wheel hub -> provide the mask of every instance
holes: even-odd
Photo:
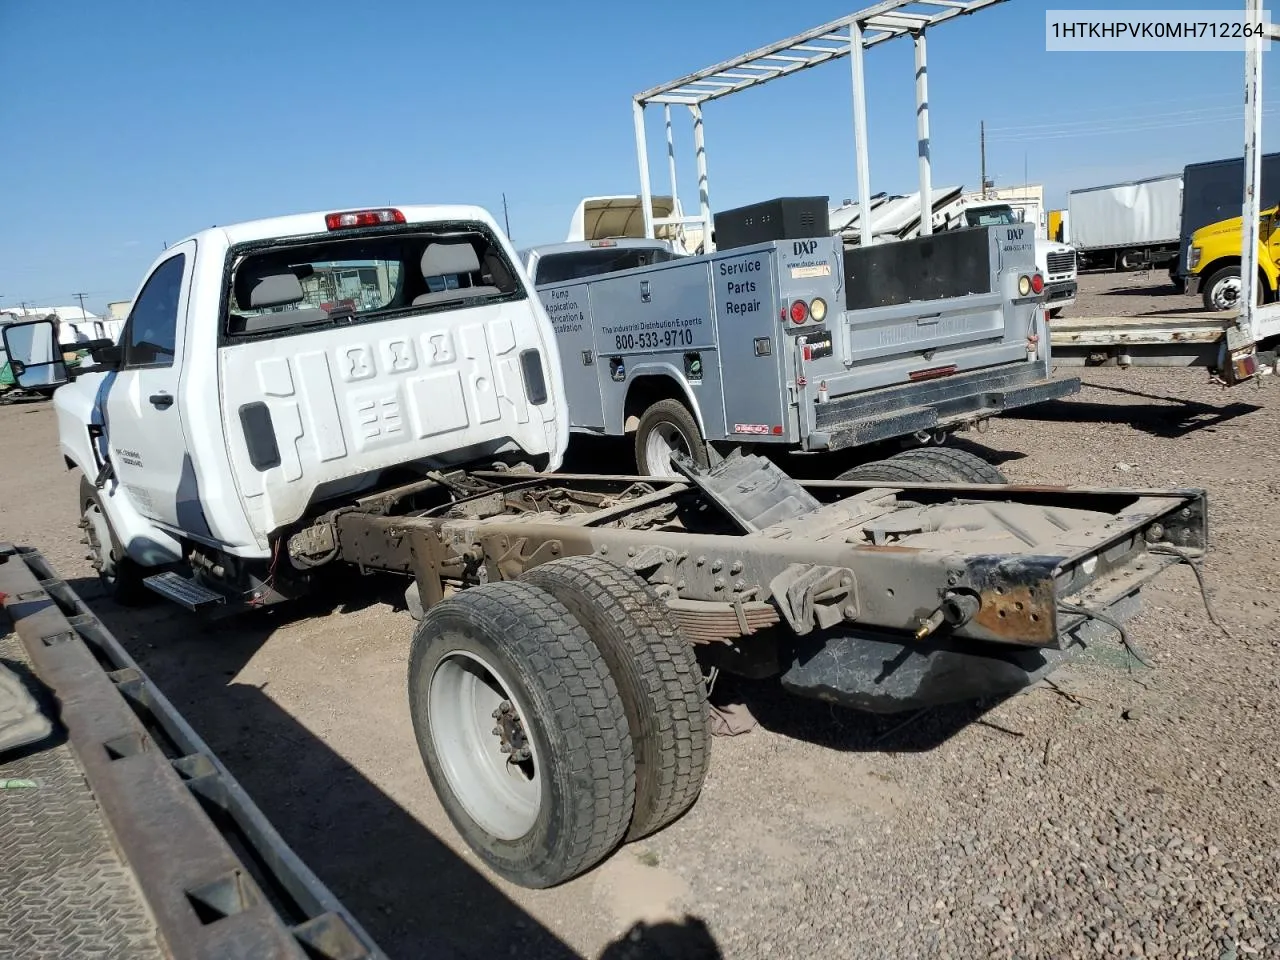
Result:
[[[531,759],[532,753],[522,721],[511,702],[505,699],[491,714],[497,723],[492,732],[499,738],[501,752],[509,755],[509,762],[518,763]]]

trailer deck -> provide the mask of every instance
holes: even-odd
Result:
[[[98,956],[198,958],[213,960],[254,957],[299,960],[376,960],[384,955],[348,911],[292,851],[228,771],[102,623],[36,551],[0,543],[0,594],[7,621],[0,657],[35,689],[43,713],[57,717],[52,736],[1,755],[0,889],[5,892],[5,909],[0,912],[0,953],[27,958]]]
[[[1053,363],[1063,366],[1083,366],[1111,362],[1136,366],[1218,366],[1225,358],[1223,352],[1228,329],[1235,328],[1237,311],[1214,313],[1188,309],[1183,312],[1133,316],[1063,317],[1052,319],[1049,324]]]

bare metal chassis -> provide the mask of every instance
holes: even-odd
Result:
[[[668,602],[690,642],[747,649],[756,638],[784,636],[798,650],[863,650],[868,643],[934,657],[941,648],[950,659],[1013,655],[1027,674],[1045,660],[1018,661],[1017,654],[1052,654],[1076,643],[1079,627],[1096,613],[1113,620],[1130,612],[1141,586],[1171,564],[1201,556],[1208,543],[1205,492],[947,484],[875,486],[837,481],[796,483],[767,461],[747,456],[682,480],[584,475],[477,472],[437,478],[374,496],[333,514],[289,542],[291,556],[321,551],[364,569],[413,575],[424,608],[442,600],[449,588],[518,577],[529,568],[561,557],[602,556],[641,575]]]

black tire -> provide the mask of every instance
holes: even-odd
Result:
[[[1206,310],[1217,312],[1223,310],[1231,309],[1239,303],[1239,295],[1236,299],[1236,303],[1220,306],[1215,302],[1215,289],[1220,283],[1234,278],[1239,280],[1241,276],[1240,266],[1226,266],[1216,271],[1207,279],[1202,290],[1202,302]]]
[[[710,742],[705,684],[693,649],[681,634],[668,609],[641,577],[599,557],[571,557],[540,565],[521,577],[557,598],[585,628],[601,652],[622,698],[635,751],[636,791],[635,810],[627,840],[635,840],[654,833],[687,811],[699,795],[708,769]]]
[[[110,599],[121,606],[143,606],[154,596],[142,583],[147,574],[146,570],[128,557],[103,509],[99,491],[86,477],[82,476],[79,497],[80,516],[90,550],[99,562],[98,577],[103,590]],[[88,522],[91,510],[99,512],[108,543],[100,544],[93,524]]]
[[[909,460],[932,463],[957,482],[984,484],[1008,484],[1009,480],[998,468],[969,451],[952,447],[927,447],[908,450],[891,458],[898,461]]]
[[[916,448],[880,461],[864,464],[841,473],[836,479],[857,482],[891,483],[898,482],[927,483],[960,483],[1001,484],[1009,482],[999,471],[969,452],[948,448]]]
[[[468,589],[429,608],[415,632],[409,660],[409,697],[415,733],[428,774],[446,812],[465,841],[496,873],[523,887],[552,887],[592,868],[619,845],[630,823],[635,795],[633,748],[622,701],[599,650],[572,614],[553,597],[528,583],[500,582]],[[526,736],[536,753],[541,796],[533,825],[515,839],[503,839],[483,827],[468,810],[456,792],[437,752],[431,716],[432,680],[442,663],[471,656],[491,664],[503,675],[505,693],[515,705]],[[441,730],[445,736],[461,737],[460,730]]]
[[[638,473],[645,476],[674,476],[674,469],[668,467],[665,473],[658,464],[651,463],[647,450],[651,436],[658,430],[665,428],[676,431],[695,463],[700,467],[707,468],[710,464],[709,454],[695,419],[685,405],[680,400],[668,399],[653,403],[640,418],[635,437],[635,453]]]

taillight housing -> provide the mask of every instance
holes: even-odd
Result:
[[[1038,273],[1031,276],[1031,288],[1033,293],[1038,294],[1042,293],[1044,288],[1044,281],[1042,276]]]
[[[349,211],[327,214],[325,218],[327,229],[331,231],[345,229],[392,224],[406,224],[406,218],[400,210],[391,208],[376,209]]]
[[[1018,289],[1019,295],[1025,297],[1030,295],[1031,291],[1031,282],[1030,277],[1024,275],[1019,277],[1018,284]]]
[[[815,298],[809,305],[810,314],[815,321],[822,322],[825,318],[827,311],[826,301],[821,298]]]
[[[809,306],[802,300],[796,300],[791,305],[789,312],[790,318],[796,325],[804,323],[809,318]]]

